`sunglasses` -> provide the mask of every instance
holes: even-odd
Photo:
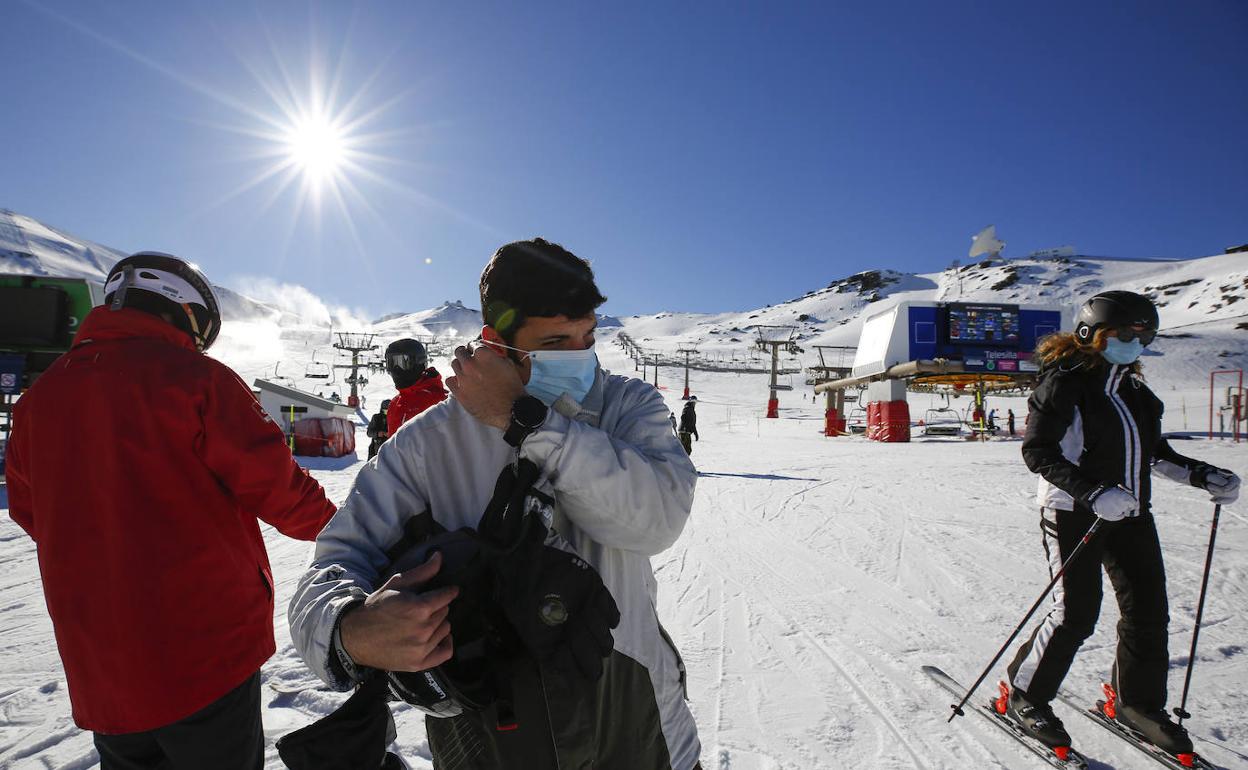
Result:
[[[1130,342],[1138,337],[1142,345],[1147,346],[1154,340],[1157,332],[1155,329],[1149,329],[1145,327],[1125,326],[1116,329],[1117,338],[1123,342]]]

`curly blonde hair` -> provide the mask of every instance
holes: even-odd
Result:
[[[1082,366],[1091,371],[1109,364],[1100,353],[1106,349],[1108,337],[1114,332],[1106,327],[1096,330],[1090,343],[1081,342],[1072,332],[1059,332],[1046,336],[1039,341],[1035,353],[1043,370],[1057,365],[1072,366]],[[1138,360],[1130,365],[1130,370],[1137,375],[1142,371]]]

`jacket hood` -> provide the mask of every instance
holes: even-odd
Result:
[[[190,336],[162,319],[142,311],[126,308],[114,311],[106,306],[100,306],[91,310],[82,322],[75,336],[72,347],[77,347],[90,342],[134,338],[158,339],[192,351],[197,350]]]

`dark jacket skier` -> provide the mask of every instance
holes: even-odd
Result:
[[[258,669],[275,651],[273,628],[274,583],[258,518],[296,539],[312,540],[335,511],[319,484],[294,462],[281,431],[234,372],[205,353],[216,336],[222,319],[211,287],[197,267],[171,256],[144,251],[117,262],[105,282],[105,306],[93,309],[82,322],[72,346],[17,402],[7,460],[10,515],[36,542],[45,597],[65,671],[75,724],[94,733],[103,768],[212,767],[260,770],[264,760]]]
[[[459,662],[460,633],[443,621],[432,634],[410,632],[404,615],[431,602],[395,590],[431,577],[402,573],[382,582],[388,552],[410,532],[412,519],[428,520],[452,534],[477,532],[504,470],[528,461],[540,474],[524,509],[541,526],[544,558],[562,566],[553,572],[542,559],[498,585],[497,602],[483,602],[485,613],[500,608],[528,656],[511,664],[509,710],[498,701],[437,717],[418,698],[407,701],[423,709],[434,766],[464,770],[595,767],[601,770],[692,770],[700,753],[696,727],[684,696],[683,663],[658,621],[651,557],[674,544],[689,516],[697,474],[671,433],[661,393],[641,380],[609,374],[598,365],[594,346],[595,310],[603,301],[588,263],[554,243],[538,239],[504,245],[489,261],[480,279],[484,326],[480,345],[457,348],[447,384],[454,395],[395,432],[362,470],[339,513],[319,538],[312,564],[295,591],[288,615],[293,643],[310,667],[334,689],[347,690],[370,668],[393,672],[446,670]],[[608,590],[618,611],[613,615],[578,598],[589,582]],[[455,617],[456,608],[441,606],[435,618]],[[506,554],[485,557],[496,571]],[[461,585],[457,607],[473,592]]]
[[[404,338],[390,344],[385,353],[385,365],[399,393],[392,399],[387,415],[387,434],[392,435],[406,422],[435,404],[445,400],[447,396],[440,373],[434,368],[429,366],[425,347],[416,339]]]
[[[684,405],[677,432],[682,446],[688,455],[692,453],[692,440],[699,440],[696,423],[696,397],[691,397]]]
[[[379,410],[370,420],[366,433],[371,440],[368,450],[368,458],[373,459],[381,445],[389,437],[387,413],[391,404],[390,398],[381,402]]]
[[[1019,651],[1008,669],[1012,687],[1007,710],[1029,733],[1051,746],[1070,746],[1070,737],[1049,706],[1083,641],[1092,634],[1101,607],[1102,565],[1112,581],[1122,617],[1112,677],[1117,702],[1106,711],[1172,755],[1190,753],[1193,747],[1185,729],[1171,721],[1166,713],[1168,657],[1168,608],[1161,548],[1151,512],[1150,477],[1155,474],[1209,491],[1214,502],[1231,503],[1238,495],[1239,480],[1234,474],[1178,454],[1161,434],[1162,403],[1144,383],[1137,358],[1159,329],[1157,310],[1147,298],[1127,291],[1110,291],[1092,297],[1080,309],[1074,333],[1051,335],[1037,348],[1042,367],[1041,380],[1029,400],[1029,421],[1021,452],[1029,469],[1040,475],[1037,500],[1041,508],[1041,530],[1051,570],[1056,573],[1099,516],[1107,522],[1074,563],[1070,564],[1053,596],[1054,608]]]

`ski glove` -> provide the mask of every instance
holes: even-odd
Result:
[[[1107,521],[1118,521],[1126,517],[1135,515],[1138,508],[1138,502],[1135,496],[1120,486],[1101,485],[1086,500],[1096,515]]]
[[[602,676],[604,659],[612,652],[614,642],[611,630],[619,625],[620,615],[616,603],[595,569],[576,554],[544,544],[546,528],[534,521],[529,524],[534,533],[525,537],[528,543],[495,562],[496,594],[505,615],[530,653],[542,664],[593,682]]]
[[[1191,479],[1192,485],[1210,492],[1211,500],[1214,504],[1227,505],[1234,503],[1238,498],[1240,483],[1239,477],[1231,471],[1201,463],[1193,469]]]

